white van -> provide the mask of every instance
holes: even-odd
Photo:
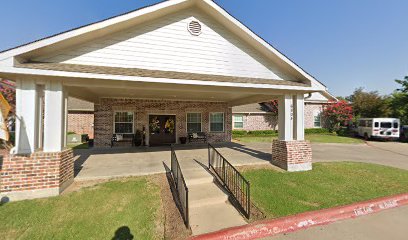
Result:
[[[358,126],[356,130],[357,134],[361,137],[364,137],[366,140],[371,139],[384,139],[397,140],[400,135],[400,120],[395,118],[361,118],[358,122]]]

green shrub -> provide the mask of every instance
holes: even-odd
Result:
[[[232,133],[234,137],[250,136],[254,137],[259,136],[277,136],[277,134],[278,134],[276,130],[256,130],[252,131],[238,130],[233,130]]]
[[[337,135],[342,136],[347,136],[345,137],[353,136],[353,131],[352,131],[346,127],[344,127],[340,128],[337,132]]]
[[[256,130],[252,131],[238,130],[233,130],[232,133],[234,137],[240,137],[244,136],[253,137],[272,136],[277,136],[278,134],[278,130]],[[329,135],[334,134],[329,132],[329,130],[325,128],[308,128],[310,129],[305,129],[305,133],[306,135],[317,134]],[[341,131],[347,131],[345,130],[341,129],[343,130]]]
[[[70,131],[66,133],[68,134],[66,135],[72,135],[77,133]]]
[[[308,128],[310,129],[305,129],[305,134],[331,134],[329,130],[325,128]]]
[[[239,136],[243,136],[248,134],[248,132],[244,130],[232,130],[232,135]]]
[[[269,136],[273,136],[277,135],[278,132],[275,130],[257,130],[253,131],[249,131],[248,134],[248,135],[255,136],[265,136],[265,135]]]

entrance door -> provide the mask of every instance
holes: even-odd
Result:
[[[176,143],[176,117],[173,115],[149,115],[149,145],[164,145],[169,144]]]

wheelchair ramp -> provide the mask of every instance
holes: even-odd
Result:
[[[205,166],[198,162],[193,160],[183,159],[180,163],[189,191],[189,217],[190,225],[193,235],[197,235],[217,231],[223,229],[247,224],[247,223],[242,216],[228,201],[228,195],[220,188],[215,184],[213,176],[208,171]]]

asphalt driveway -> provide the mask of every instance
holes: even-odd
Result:
[[[371,163],[379,164],[408,170],[408,143],[388,142],[369,142],[365,144],[312,144],[313,152],[313,160],[316,162],[351,161]]]

